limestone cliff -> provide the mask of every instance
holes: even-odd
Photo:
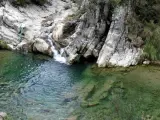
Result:
[[[126,23],[127,19],[127,18],[130,14],[130,7],[129,5],[117,6],[116,8],[112,9],[110,3],[110,1],[104,0],[90,1],[92,0],[84,0],[81,7],[79,8],[82,8],[78,11],[82,13],[81,14],[78,19],[74,17],[73,15],[71,19],[63,21],[63,24],[59,23],[59,25],[61,24],[61,26],[58,31],[62,31],[57,35],[60,37],[54,37],[53,35],[54,40],[58,42],[59,44],[64,43],[63,41],[65,41],[65,49],[66,56],[69,62],[72,63],[76,61],[80,58],[82,57],[86,59],[91,58],[98,58],[97,63],[99,67],[114,66],[122,66],[126,67],[132,65],[136,65],[140,59],[140,58],[142,54],[142,49],[139,47],[134,46],[133,42],[128,39],[128,27]],[[71,25],[74,24],[77,26],[72,29],[72,34],[64,38],[65,34],[65,27],[70,28],[72,28],[71,27],[67,25]],[[52,35],[57,34],[55,30]]]
[[[61,51],[61,55],[64,56],[69,63],[73,63],[80,60],[81,58],[88,59],[97,59],[97,63],[99,67],[105,67],[109,65],[116,66],[125,66],[136,65],[140,59],[142,53],[142,49],[134,45],[133,42],[128,39],[128,26],[125,21],[130,14],[130,5],[119,5],[115,7],[111,6],[111,1],[107,0],[84,0],[78,3],[73,3],[73,1],[67,0],[51,0],[50,3],[47,3],[42,6],[37,6],[32,4],[21,7],[15,7],[8,2],[1,3],[0,10],[0,39],[6,41],[11,48],[17,50],[28,52],[38,52],[52,56],[54,51],[52,48],[53,45],[59,52],[63,47],[63,51]]]

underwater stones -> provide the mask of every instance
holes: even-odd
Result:
[[[75,94],[67,93],[65,95],[65,99],[63,101],[64,103],[71,102],[77,99],[79,97]]]
[[[87,85],[86,85],[79,90],[79,100],[81,101],[80,103],[81,107],[93,107],[98,105],[102,102],[100,101],[103,100],[107,98],[111,89],[112,89],[113,85],[116,81],[112,80],[104,80],[100,82],[96,81],[98,82],[93,82],[91,79],[91,82],[88,82]]]
[[[81,107],[85,108],[86,107],[93,107],[99,105],[101,103],[98,101],[83,101],[82,103],[81,101],[81,105],[80,103]]]
[[[76,116],[72,116],[66,119],[67,120],[77,120],[79,118]]]

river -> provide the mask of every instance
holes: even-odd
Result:
[[[76,117],[79,120],[160,120],[160,67],[154,66],[139,66],[127,68],[98,68],[94,65],[83,63],[72,65],[68,65],[56,62],[52,59],[45,56],[29,54],[25,55],[8,51],[0,51],[0,111],[6,112],[9,115],[8,120],[70,120],[75,120]]]

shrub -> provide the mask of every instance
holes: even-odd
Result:
[[[9,49],[9,48],[6,42],[2,40],[0,40],[0,49]]]

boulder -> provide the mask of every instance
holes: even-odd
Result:
[[[47,54],[45,55],[53,56],[53,53],[51,49],[51,46],[48,45],[47,42],[46,43],[43,39],[37,38],[34,40],[32,51],[33,49],[33,52],[38,53]]]

